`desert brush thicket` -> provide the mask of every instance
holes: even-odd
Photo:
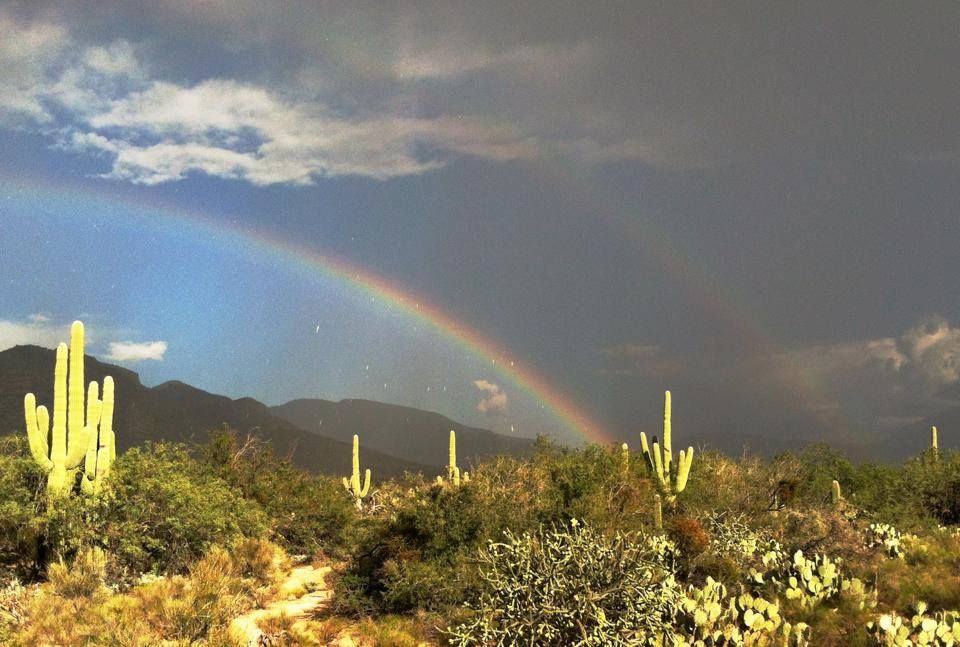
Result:
[[[931,431],[931,449],[896,466],[854,463],[824,444],[765,460],[748,454],[735,459],[713,452],[686,450],[673,457],[671,398],[665,397],[663,445],[642,435],[638,453],[625,444],[568,448],[540,437],[531,456],[491,458],[461,472],[451,431],[446,475],[409,474],[373,485],[368,471],[361,483],[358,438],[353,445],[353,472],[347,479],[306,473],[273,452],[269,442],[225,428],[213,431],[205,445],[148,444],[116,456],[109,406],[119,394],[82,385],[82,325],[56,358],[53,427],[46,409],[25,397],[26,432],[0,438],[0,645],[227,645],[230,620],[275,598],[292,554],[336,565],[335,597],[324,615],[296,625],[279,618],[266,628],[278,644],[325,645],[347,627],[360,644],[555,645],[949,645],[960,642],[960,455],[939,447],[936,431]]]

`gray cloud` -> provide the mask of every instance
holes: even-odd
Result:
[[[399,7],[288,3],[282,12],[251,2],[196,4],[170,0],[135,9],[104,1],[97,12],[80,3],[14,3],[0,26],[17,36],[0,47],[1,110],[20,119],[50,122],[49,100],[80,110],[106,93],[114,100],[85,125],[113,142],[111,177],[147,183],[175,180],[195,171],[262,184],[309,182],[318,177],[349,174],[386,178],[442,168],[449,155],[469,155],[498,161],[557,155],[587,163],[634,160],[670,167],[699,167],[760,157],[843,158],[883,155],[906,162],[954,163],[960,150],[960,124],[952,117],[960,99],[960,86],[941,77],[960,56],[960,45],[951,27],[960,20],[960,6],[946,3],[923,8],[862,3],[755,6],[751,3],[622,3],[606,7],[533,5],[512,7],[472,3],[421,3]],[[200,106],[182,121],[129,123],[134,103],[152,112],[206,97],[207,129],[190,130]],[[155,73],[139,92],[109,94],[110,78],[141,74],[146,67]],[[259,93],[260,105],[279,108],[276,120],[232,110],[232,101]],[[174,37],[200,43],[211,56],[185,62],[163,42]],[[255,57],[256,66],[215,65],[212,42],[220,43],[221,58]],[[69,78],[79,69],[102,80],[88,97],[76,96],[91,84]],[[253,134],[257,145],[241,151],[229,140]],[[99,129],[122,117],[125,124],[109,135]],[[48,76],[54,69],[65,87],[55,91]],[[239,130],[211,131],[225,118]],[[191,135],[168,140],[180,125]]]
[[[816,429],[865,433],[874,428],[888,428],[901,426],[960,403],[960,329],[939,316],[931,316],[905,331],[899,338],[890,337],[837,343],[818,344],[721,363],[710,363],[688,356],[666,353],[653,344],[625,343],[601,351],[604,361],[600,373],[612,379],[641,379],[662,385],[665,379],[712,391],[718,401],[726,400],[740,407],[751,406],[774,413],[773,418],[805,413]]]
[[[507,394],[501,388],[498,384],[493,383],[482,379],[474,381],[474,386],[485,394],[476,407],[478,411],[490,415],[502,415],[506,413],[508,402]]]

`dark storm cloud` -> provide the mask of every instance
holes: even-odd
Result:
[[[912,162],[955,161],[960,144],[960,121],[955,118],[960,92],[955,63],[960,59],[960,39],[955,38],[960,9],[956,4],[805,3],[801,5],[758,3],[532,3],[519,7],[505,3],[387,3],[359,8],[355,3],[196,3],[170,0],[133,8],[105,3],[75,5],[14,3],[15,14],[69,25],[82,38],[105,40],[121,37],[141,43],[158,73],[196,80],[229,77],[307,100],[322,100],[345,111],[386,111],[410,116],[485,115],[515,123],[523,135],[541,142],[541,154],[560,153],[591,161],[630,159],[677,167],[696,167],[767,156],[866,158],[885,155]],[[224,61],[232,58],[241,63],[234,70]]]

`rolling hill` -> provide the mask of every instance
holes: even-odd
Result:
[[[101,383],[106,374],[114,377],[117,401],[115,415],[115,425],[118,451],[158,440],[193,443],[205,442],[209,430],[220,428],[223,422],[242,433],[253,433],[270,441],[280,455],[290,455],[295,464],[315,471],[337,475],[348,474],[351,468],[351,447],[349,443],[319,434],[307,432],[286,420],[271,413],[266,405],[251,398],[234,399],[209,393],[178,381],[169,381],[152,388],[144,386],[135,372],[86,356],[85,369],[87,381],[95,380]],[[37,394],[38,402],[52,409],[54,350],[24,344],[0,352],[0,434],[23,433],[23,397],[28,391]],[[438,471],[423,461],[405,460],[377,452],[365,442],[361,452],[361,465],[372,469],[376,478],[400,475],[405,471],[422,471],[429,476]]]
[[[522,455],[532,451],[533,441],[525,438],[517,438],[463,425],[437,413],[396,405],[361,399],[347,399],[337,402],[319,399],[298,399],[279,406],[271,407],[270,412],[304,430],[346,442],[350,441],[355,433],[360,435],[364,445],[380,452],[403,459],[438,466],[446,466],[449,433],[451,429],[456,431],[458,460],[461,465],[469,467],[469,460],[505,454]]]

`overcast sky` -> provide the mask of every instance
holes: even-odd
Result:
[[[577,435],[507,370],[358,286],[280,259],[250,236],[337,258],[469,325],[547,383],[610,437],[635,442],[640,430],[657,431],[663,389],[672,388],[680,442],[727,449],[776,447],[820,439],[866,448],[900,426],[960,404],[960,6],[956,3],[536,3],[283,3],[166,1],[143,3],[0,2],[0,335],[0,349],[19,343],[55,344],[75,317],[89,322],[92,354],[138,371],[148,385],[174,378],[234,397],[250,395],[274,405],[296,397],[365,397],[436,410],[464,422],[516,434],[553,433],[569,441]]]

